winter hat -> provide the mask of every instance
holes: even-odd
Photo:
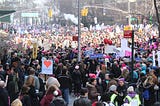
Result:
[[[141,66],[141,64],[140,63],[136,63],[135,67],[138,68],[142,67]]]
[[[109,87],[109,91],[116,91],[117,90],[117,86],[116,85],[112,85]]]
[[[134,90],[133,86],[129,86],[127,90],[127,92],[134,92]]]
[[[89,77],[92,78],[96,78],[96,75],[92,73],[89,73]]]
[[[121,78],[117,81],[123,81],[124,83],[125,79],[123,78]]]
[[[46,82],[46,84],[47,88],[52,85],[56,85],[59,89],[60,86],[60,83],[59,82],[56,78],[52,77],[49,77]]]

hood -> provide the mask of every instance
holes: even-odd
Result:
[[[95,86],[91,84],[88,82],[87,81],[86,86],[91,88],[95,87]]]

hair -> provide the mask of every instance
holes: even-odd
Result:
[[[15,99],[11,104],[11,106],[22,106],[22,102],[18,99]]]
[[[56,86],[55,85],[51,85],[50,87],[49,85],[48,91],[47,89],[46,94],[53,94],[53,92],[57,90]]]
[[[25,84],[24,85],[28,87],[32,85],[34,86],[34,76],[30,75],[29,75],[26,80]]]
[[[84,94],[88,93],[88,89],[86,88],[81,88],[80,93],[82,95],[86,95]]]
[[[146,85],[148,83],[152,85],[153,84],[154,84],[152,76],[148,76],[146,80],[144,81],[144,85]]]
[[[29,89],[30,88],[24,85],[21,90],[21,94],[23,95],[28,93]]]
[[[62,70],[62,73],[63,75],[67,73],[67,71],[68,71],[66,66],[64,66]]]
[[[29,75],[31,75],[35,74],[35,69],[31,67],[29,70]]]
[[[92,84],[92,82],[93,82],[97,79],[93,78],[90,78],[89,81],[90,84]]]

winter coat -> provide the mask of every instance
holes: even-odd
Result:
[[[88,97],[92,102],[92,103],[98,100],[99,92],[98,94],[97,90],[96,86],[95,86],[91,84],[87,83],[88,93]]]
[[[119,102],[118,100],[119,105],[122,105],[123,104],[123,100],[126,95],[127,91],[126,92],[127,88],[124,84],[123,86],[119,86],[117,87],[117,91],[119,94]]]
[[[75,100],[73,104],[73,106],[92,106],[92,103],[88,98],[84,97],[80,97],[80,98]]]
[[[81,83],[82,79],[81,76],[81,72],[78,70],[74,70],[72,75],[73,83],[77,84]]]
[[[65,75],[61,75],[57,78],[61,86],[59,87],[63,89],[64,89],[72,87],[71,86],[71,78],[69,76]]]
[[[21,96],[21,101],[23,106],[31,106],[31,100],[28,94],[23,94],[25,95]]]
[[[152,106],[155,102],[156,101],[155,94],[154,85],[152,85],[148,83],[149,84],[147,84],[144,86],[142,87],[144,87],[143,90],[143,91],[147,89],[149,90],[149,100],[144,100],[144,105],[147,106]]]
[[[7,90],[4,88],[0,87],[0,106],[9,106],[9,98]]]
[[[44,96],[40,102],[40,106],[49,106],[54,96],[53,94],[47,94],[49,95],[44,95]]]
[[[36,91],[34,86],[29,86],[30,88],[28,92],[29,95],[31,100],[31,106],[39,106],[38,95],[37,97]]]

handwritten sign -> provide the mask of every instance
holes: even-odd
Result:
[[[53,74],[53,61],[51,60],[44,60],[43,58],[42,63],[42,73],[45,74]]]

